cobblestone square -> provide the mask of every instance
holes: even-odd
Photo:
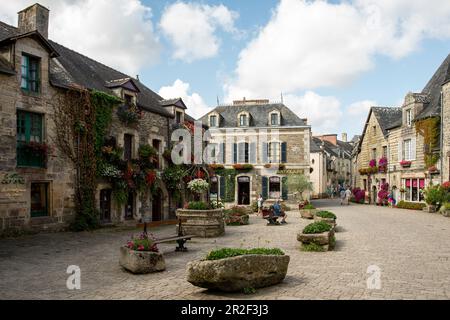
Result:
[[[298,211],[288,212],[288,225],[266,226],[265,220],[252,215],[249,226],[227,227],[225,236],[211,239],[194,239],[187,244],[189,251],[185,253],[174,252],[175,244],[167,243],[158,246],[164,254],[167,268],[164,272],[145,275],[133,275],[122,270],[118,264],[119,248],[133,234],[138,234],[139,230],[127,230],[105,229],[90,233],[63,233],[43,234],[0,240],[0,299],[258,299],[450,299],[450,219],[437,214],[372,206],[354,205],[341,207],[336,200],[315,201],[315,206],[336,212],[338,225],[336,250],[324,253],[301,252],[295,235],[310,221],[301,219]],[[291,257],[288,273],[283,283],[277,286],[261,289],[251,295],[210,292],[193,286],[186,281],[185,268],[188,261],[201,258],[210,250],[222,247],[279,247]],[[81,290],[68,290],[66,286],[68,275],[66,271],[69,264],[81,267]],[[367,267],[375,265],[381,269],[381,289],[367,289]],[[151,230],[157,238],[175,234],[175,226],[162,226]]]

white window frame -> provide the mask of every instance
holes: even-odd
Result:
[[[412,109],[409,109],[405,111],[406,123],[407,126],[410,127],[411,127],[412,123]]]
[[[403,141],[402,152],[403,156],[403,160],[410,161],[412,160],[412,139],[407,139]],[[406,146],[409,145],[408,149],[407,150]]]
[[[272,141],[268,143],[268,151],[267,149],[268,155],[268,159],[269,163],[281,163],[281,142],[277,141]],[[276,146],[276,148],[273,147]],[[275,153],[273,152],[274,150],[275,152]]]
[[[217,127],[218,127],[218,116],[215,114],[213,114],[209,116],[209,126],[214,128]],[[213,125],[212,121],[213,117],[215,119],[215,123]]]

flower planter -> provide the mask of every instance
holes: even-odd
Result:
[[[298,233],[297,238],[297,240],[301,242],[302,243],[302,247],[306,245],[313,244],[313,243],[322,247],[324,252],[325,251],[330,251],[334,249],[334,243],[333,239],[335,233],[333,228],[331,231],[320,233],[312,234]]]
[[[437,209],[437,206],[435,205],[427,205],[424,210],[427,212],[431,213],[435,213]]]
[[[241,291],[246,288],[261,288],[277,284],[283,281],[287,272],[290,257],[285,255],[261,255],[255,254],[253,255],[245,255],[217,260],[202,260],[189,262],[187,266],[187,281],[196,286],[203,288],[219,290],[227,292],[234,292]]]
[[[335,228],[337,224],[336,223],[336,219],[330,218],[323,218],[318,216],[314,216],[314,221],[323,221],[325,222],[334,228]]]
[[[225,217],[225,224],[228,225],[248,225],[249,223],[249,216],[248,214],[246,215],[230,215]]]
[[[126,247],[120,247],[120,257],[119,262],[122,267],[132,273],[137,274],[142,274],[162,271],[165,270],[165,261],[163,256],[161,253],[149,251],[140,251],[132,250]]]
[[[442,210],[442,215],[445,217],[450,217],[450,210],[444,210],[443,212]]]
[[[317,210],[315,209],[302,209],[300,210],[301,218],[308,219],[314,219],[314,214],[315,214]]]
[[[196,236],[206,238],[222,236],[225,232],[224,216],[223,209],[199,210],[181,209],[177,209],[177,217],[184,220],[183,225],[183,234],[196,235]]]

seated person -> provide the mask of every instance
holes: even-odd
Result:
[[[281,225],[282,224],[286,224],[287,222],[285,221],[287,217],[287,216],[284,211],[283,213],[281,206],[280,201],[278,198],[277,200],[273,206],[274,214],[274,216],[281,217],[282,217]]]

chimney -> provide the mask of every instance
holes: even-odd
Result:
[[[347,133],[342,133],[342,141],[344,142],[348,142],[347,139]]]
[[[327,134],[329,135],[324,135],[316,137],[323,141],[327,141],[333,144],[333,145],[337,145],[337,134]]]
[[[34,31],[38,31],[45,39],[48,39],[49,14],[49,10],[41,5],[37,3],[23,10],[18,13],[19,17],[18,27],[20,33],[26,33]]]

